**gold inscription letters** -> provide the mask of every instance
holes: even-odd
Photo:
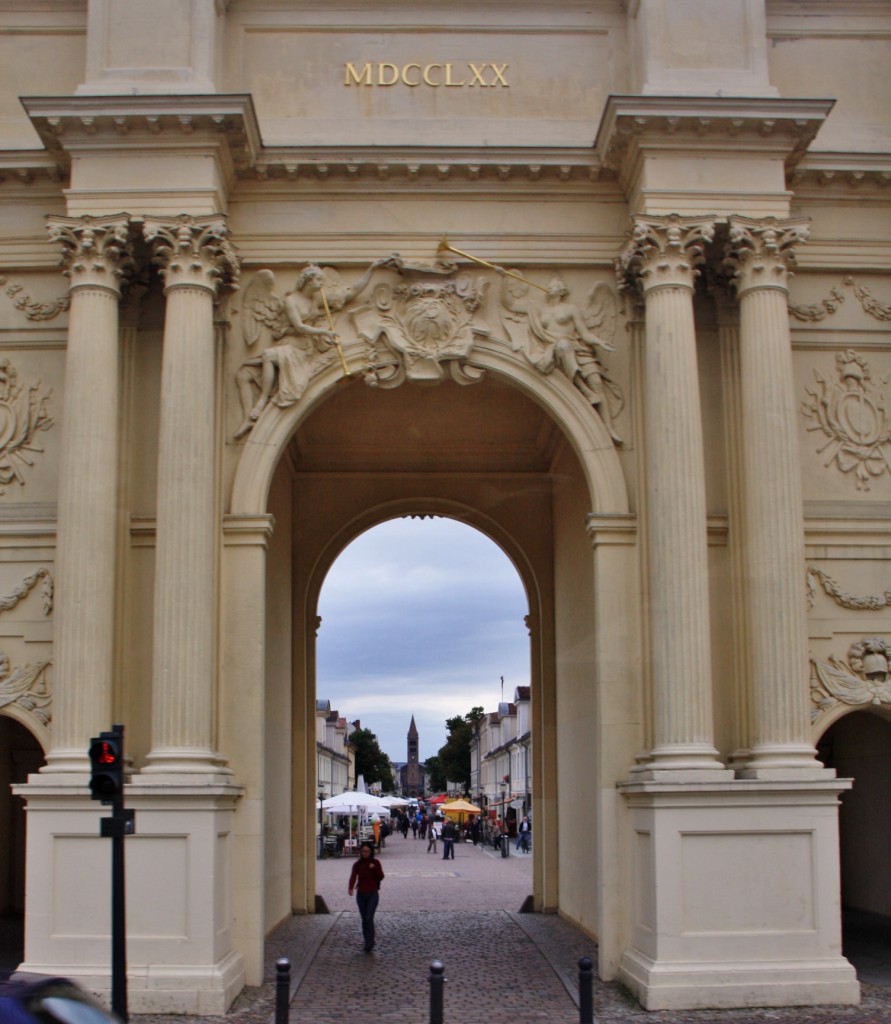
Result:
[[[401,84],[411,87],[423,85],[434,87],[510,87],[506,75],[509,65],[486,62],[461,64],[445,63],[407,63],[402,65],[386,62],[366,62],[358,67],[352,62],[346,62],[344,73],[344,85],[379,86],[387,87]]]

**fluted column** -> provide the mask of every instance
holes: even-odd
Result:
[[[101,217],[48,217],[50,238],[61,245],[63,266],[71,282],[59,479],[54,652],[55,682],[52,714],[52,745],[44,772],[87,772],[89,737],[112,725],[112,690],[114,655],[115,577],[120,374],[119,309],[121,276],[131,265],[128,243],[129,215]]]
[[[227,240],[227,229],[223,217],[197,218],[183,215],[175,219],[146,219],[144,230],[165,281],[166,305],[161,382],[152,692],[152,748],[147,760],[146,773],[219,772],[222,759],[213,752],[216,600],[215,576],[220,514],[217,504],[214,300],[219,290],[235,282],[238,262]]]
[[[652,691],[652,748],[636,771],[645,777],[682,778],[689,772],[696,777],[723,778],[730,774],[718,760],[713,741],[704,463],[693,304],[694,282],[705,244],[714,236],[713,218],[681,219],[675,216],[635,218],[632,240],[621,260],[622,271],[642,288],[646,315],[644,373],[646,490],[645,527],[647,549],[650,664]]]
[[[732,217],[726,263],[732,272],[740,307],[741,468],[744,620],[746,624],[751,736],[749,760],[739,773],[745,777],[774,778],[799,777],[802,771],[821,771],[808,738],[808,669],[804,542],[800,469],[789,323],[787,280],[796,245],[808,238],[807,221]]]

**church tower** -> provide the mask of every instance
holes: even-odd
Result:
[[[407,736],[407,762],[404,775],[403,792],[406,797],[422,797],[424,793],[424,774],[419,761],[419,736],[414,717],[412,716]]]

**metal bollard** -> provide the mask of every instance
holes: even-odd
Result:
[[[438,960],[434,960],[430,966],[430,1005],[429,1024],[443,1024],[444,978],[444,964]]]
[[[589,957],[583,957],[578,961],[579,973],[579,1018],[580,1024],[593,1024],[594,1020],[593,1007],[593,963]]]
[[[276,961],[275,998],[275,1011],[274,1020],[275,1024],[287,1024],[289,1013],[290,987],[290,975],[291,967],[289,959],[281,958]]]

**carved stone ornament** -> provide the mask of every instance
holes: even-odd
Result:
[[[54,592],[54,580],[48,568],[41,568],[27,576],[15,586],[9,594],[0,597],[0,612],[12,610],[29,594],[39,581],[43,581],[42,591],[44,615],[48,616],[52,613]]]
[[[228,228],[224,218],[219,216],[199,218],[186,214],[182,214],[175,218],[146,218],[143,227],[145,240],[152,245],[154,262],[158,267],[167,288],[182,286],[204,287],[217,295],[222,288],[237,288],[240,264],[228,237]]]
[[[822,432],[829,440],[817,450],[820,454],[827,453],[826,467],[834,463],[842,473],[853,473],[857,490],[869,490],[871,480],[891,471],[891,394],[888,387],[888,374],[875,384],[867,361],[852,348],[836,354],[837,381],[828,381],[814,370],[817,387],[805,389],[810,399],[801,405],[802,415],[813,423],[807,430]]]
[[[0,275],[0,287],[4,287],[6,295],[12,300],[15,308],[24,314],[27,319],[33,322],[42,322],[52,320],[61,313],[68,310],[70,303],[70,298],[67,293],[50,302],[41,303],[31,298],[24,290],[20,283],[9,281],[4,277]]]
[[[529,363],[542,373],[549,374],[558,367],[599,413],[614,442],[621,446],[622,440],[615,430],[614,422],[624,406],[624,394],[612,380],[597,354],[597,350],[614,351],[611,339],[615,336],[618,308],[615,293],[604,283],[597,284],[588,293],[582,306],[571,303],[568,287],[558,274],[550,279],[544,299],[533,297],[529,284],[518,280],[515,275],[502,277],[502,327],[514,351],[522,352]]]
[[[860,611],[867,610],[881,610],[891,606],[891,590],[887,590],[883,594],[862,596],[853,595],[843,590],[838,583],[817,567],[812,566],[807,569],[807,587],[809,607],[813,607],[813,601],[816,588],[816,582],[819,582],[825,592],[840,606],[847,609]]]
[[[52,663],[52,659],[31,663],[11,670],[9,656],[0,650],[0,709],[12,704],[27,712],[44,726],[48,725],[51,719],[50,709],[52,698],[45,676],[46,670]]]
[[[833,656],[825,663],[811,657],[811,700],[815,706],[811,713],[812,721],[839,704],[853,705],[891,705],[891,680],[889,676],[889,659],[891,655],[891,646],[885,639],[872,637],[854,643],[849,649],[847,663]]]
[[[804,219],[780,220],[770,217],[759,220],[743,217],[731,217],[729,221],[729,239],[725,249],[724,266],[730,273],[739,297],[750,289],[767,288],[779,288],[785,290],[789,274],[795,265],[795,247],[807,241],[809,234],[809,221]]]
[[[676,214],[666,216],[635,217],[630,240],[615,265],[620,287],[626,289],[640,289],[645,293],[656,286],[669,286],[692,288],[704,260],[706,245],[713,240],[715,231],[715,217],[682,218]]]
[[[408,380],[423,383],[439,383],[449,376],[460,384],[474,383],[483,377],[483,371],[468,364],[475,340],[489,335],[489,328],[475,319],[489,284],[481,277],[462,273],[455,275],[452,264],[413,264],[396,256],[389,265],[398,271],[402,280],[394,285],[381,283],[374,290],[369,304],[352,312],[351,317],[359,335],[367,344],[366,383],[374,387],[393,388]]]
[[[611,424],[623,407],[623,392],[609,377],[595,350],[611,350],[619,308],[614,291],[604,284],[593,286],[581,308],[572,303],[561,277],[551,279],[544,299],[530,298],[530,284],[511,271],[485,263],[501,275],[501,332],[493,332],[480,315],[491,283],[483,276],[466,272],[450,261],[414,262],[395,254],[374,261],[354,284],[347,286],[335,269],[309,264],[299,273],[293,289],[282,296],[272,269],[258,270],[245,290],[241,306],[241,335],[247,349],[262,348],[260,354],[243,362],[235,377],[243,418],[234,438],[245,437],[269,402],[285,408],[300,400],[313,376],[339,359],[346,373],[361,372],[367,386],[393,389],[407,381],[432,384],[449,379],[465,385],[481,380],[485,371],[473,363],[473,348],[479,338],[506,345],[545,375],[559,367],[600,414],[616,443],[622,443]],[[365,343],[362,367],[349,367],[341,340]],[[396,279],[377,281],[366,301],[357,304],[377,270],[390,270]]]
[[[129,238],[130,217],[123,214],[102,217],[83,216],[78,218],[47,216],[47,227],[51,240],[61,245],[63,273],[70,279],[70,288],[87,286],[108,288],[119,293],[122,278],[132,270],[133,264]]]
[[[25,485],[24,468],[34,466],[33,453],[41,453],[45,450],[35,443],[36,434],[53,426],[53,420],[46,409],[52,391],[42,393],[40,380],[27,384],[19,383],[17,369],[7,357],[0,357],[0,494],[6,494],[5,488],[14,482]]]
[[[789,306],[789,314],[800,322],[819,322],[834,314],[845,299],[844,293],[837,287],[832,287],[828,297],[821,300],[818,304]],[[844,286],[851,288],[865,313],[877,320],[884,322],[891,321],[891,305],[885,304],[874,298],[866,286],[859,285],[851,276],[844,278]]]

